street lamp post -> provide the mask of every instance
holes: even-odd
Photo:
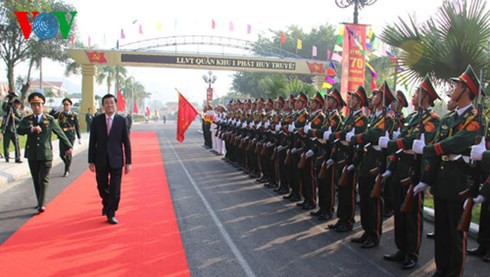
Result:
[[[352,5],[354,5],[354,24],[358,24],[358,11],[364,7],[364,6],[368,6],[373,4],[378,1],[376,0],[335,0],[336,5],[341,8],[346,8]]]
[[[213,95],[213,91],[212,84],[217,80],[217,76],[212,74],[212,71],[210,71],[209,70],[208,75],[203,75],[203,78],[204,82],[208,84],[206,102],[206,104],[208,104],[212,101]]]

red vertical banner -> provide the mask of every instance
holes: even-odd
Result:
[[[213,88],[209,87],[207,90],[207,103],[210,104],[208,103],[212,102],[213,98]]]
[[[347,91],[355,91],[360,86],[364,87],[365,77],[365,58],[363,54],[365,50],[366,40],[366,25],[352,24],[345,24],[344,29],[342,61],[341,92],[343,98],[347,100]]]

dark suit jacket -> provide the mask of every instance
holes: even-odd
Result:
[[[107,135],[106,116],[105,114],[101,114],[94,117],[91,128],[90,135],[88,157],[88,163],[94,163],[96,167],[107,167],[107,161],[111,168],[122,168],[124,164],[131,164],[131,148],[126,119],[118,114],[115,114],[112,122],[112,126],[109,135]]]

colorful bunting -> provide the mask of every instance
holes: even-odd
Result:
[[[281,45],[285,43],[286,39],[286,37],[285,33],[282,32],[280,35],[280,43]]]

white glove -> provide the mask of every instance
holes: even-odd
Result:
[[[82,140],[80,139],[78,139],[78,144],[81,145],[82,144]]]
[[[305,125],[304,128],[304,132],[306,135],[311,128],[311,124],[307,124],[309,125]]]
[[[381,148],[387,148],[387,145],[389,141],[389,135],[388,131],[386,131],[385,136],[383,136],[379,137],[378,144],[380,147]]]
[[[236,123],[235,123],[237,127],[240,126],[241,121],[240,123],[240,121],[236,121]]]
[[[242,128],[246,128],[247,124],[246,126],[246,122],[243,122],[242,124]]]
[[[324,132],[323,137],[324,140],[328,140],[332,132],[331,127],[332,126],[330,126],[327,131]]]
[[[478,197],[473,198],[473,201],[476,206],[476,204],[480,204],[482,203],[486,200],[484,196],[480,195],[476,196]]]
[[[413,141],[412,150],[414,153],[419,154],[423,154],[423,150],[425,146],[425,136],[423,133],[420,138]]]
[[[326,166],[327,169],[332,166],[334,162],[333,159],[329,159],[328,161],[327,159]]]
[[[389,170],[387,170],[381,175],[383,179],[385,179],[391,176],[392,174],[393,173]]]
[[[258,129],[262,126],[262,122],[259,122],[257,125],[257,129]]]
[[[288,132],[291,133],[294,131],[294,125],[293,124],[289,124],[288,127]]]
[[[428,185],[422,182],[419,182],[413,189],[414,196],[423,191],[428,187]]]
[[[251,127],[255,126],[255,122],[253,121],[251,121],[250,125]]]
[[[393,140],[396,140],[399,136],[401,132],[399,127],[397,130],[393,132]]]
[[[275,127],[275,131],[280,131],[281,126],[279,125],[281,124],[276,124]]]
[[[278,152],[283,150],[286,146],[278,146],[277,149]]]
[[[479,145],[473,145],[471,148],[470,156],[472,160],[477,161],[481,161],[483,156],[483,153],[486,149],[486,144],[485,139],[483,136]]]
[[[354,170],[355,168],[356,167],[352,164],[350,164],[347,168],[348,171],[350,172]]]
[[[315,153],[311,150],[308,150],[306,153],[306,158],[309,159],[310,157],[314,156]]]
[[[346,141],[349,142],[351,141],[351,139],[355,134],[355,128],[353,127],[351,131],[346,134]]]
[[[266,147],[268,148],[272,146],[273,144],[271,142],[267,142]]]
[[[264,123],[264,128],[268,129],[267,128],[271,125],[270,124],[269,120]]]
[[[292,148],[291,150],[291,154],[296,154],[297,153],[297,149],[296,148]]]

